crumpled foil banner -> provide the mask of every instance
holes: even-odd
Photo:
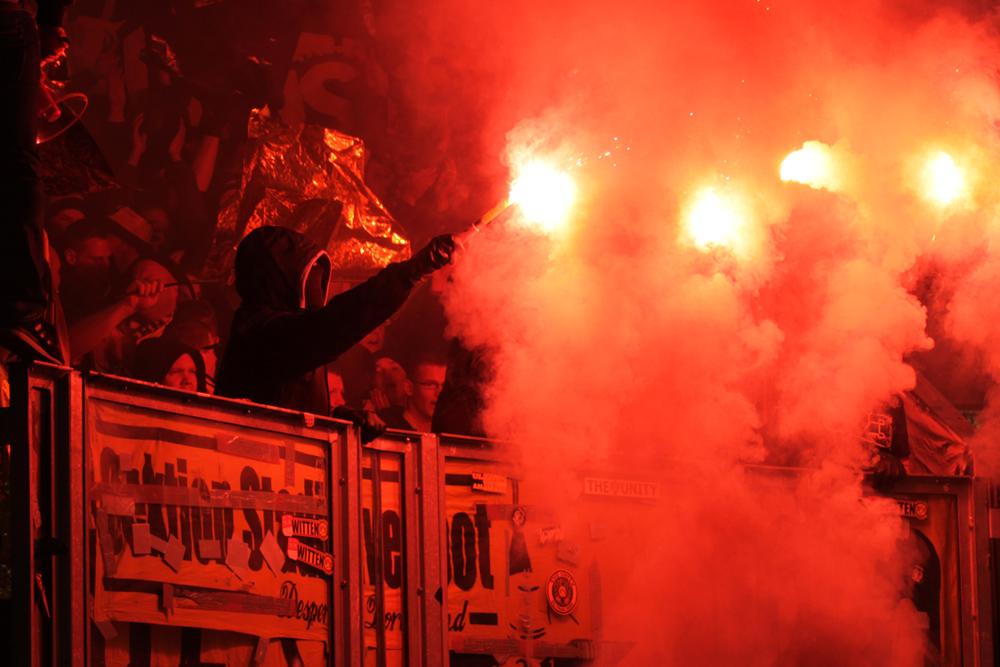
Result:
[[[241,187],[219,216],[216,239],[209,267],[210,273],[221,274],[233,266],[237,244],[250,232],[263,225],[285,226],[304,234],[330,255],[335,280],[360,280],[392,262],[410,257],[410,245],[403,230],[363,181],[363,144],[361,140],[327,128],[307,125],[290,127],[271,117],[266,110],[256,110],[251,114]]]

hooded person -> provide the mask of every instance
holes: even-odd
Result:
[[[215,377],[218,360],[218,351],[221,346],[218,334],[218,327],[215,313],[207,303],[199,301],[185,301],[178,303],[174,317],[164,330],[162,336],[179,341],[200,352],[205,367],[206,381],[210,393],[214,393]]]
[[[185,390],[206,393],[206,374],[202,356],[197,350],[175,339],[163,337],[156,337],[141,342],[137,348],[133,375],[136,379]]]
[[[450,234],[437,237],[408,260],[390,264],[364,283],[327,300],[332,265],[328,255],[302,234],[283,227],[263,226],[248,234],[238,246],[235,262],[235,287],[243,302],[234,317],[230,337],[216,375],[216,394],[322,415],[330,414],[324,367],[368,335],[402,306],[415,284],[450,262],[456,245]],[[362,439],[372,439],[386,428],[374,415],[342,406],[332,411],[335,417],[352,420],[363,427]]]

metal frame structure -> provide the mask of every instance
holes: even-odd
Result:
[[[12,637],[31,639],[12,643],[9,664],[19,667],[65,664],[89,664],[92,626],[88,607],[89,569],[85,428],[88,400],[103,400],[221,423],[286,433],[326,443],[334,573],[330,579],[330,657],[336,664],[388,666],[383,627],[373,656],[366,656],[363,511],[366,501],[377,511],[382,500],[378,475],[382,456],[399,460],[403,574],[401,592],[405,620],[402,659],[408,665],[448,665],[449,653],[445,470],[449,458],[511,464],[510,449],[502,443],[470,438],[393,431],[363,447],[357,430],[344,422],[238,401],[185,393],[126,379],[74,373],[68,369],[38,364],[10,366],[11,405],[0,410],[0,427],[11,447],[13,555]],[[1000,537],[1000,495],[984,478],[910,477],[895,487],[892,496],[937,495],[956,499],[962,665],[996,665],[997,579],[994,575],[992,534]],[[747,467],[747,476],[765,476],[773,483],[793,485],[801,470]],[[373,483],[370,501],[362,494],[363,458],[371,457]],[[384,587],[376,580],[375,619],[384,618]],[[373,548],[376,562],[381,563],[384,545],[376,535]],[[380,530],[381,521],[373,521],[373,532]]]
[[[446,576],[443,565],[444,517],[442,506],[443,469],[436,436],[399,431],[390,431],[364,448],[371,457],[372,485],[372,504],[375,562],[381,564],[384,558],[381,531],[382,500],[380,479],[381,459],[385,454],[400,456],[400,503],[402,512],[403,546],[402,558],[404,570],[402,587],[406,665],[447,665],[447,629]],[[376,567],[374,617],[376,621],[377,651],[376,666],[383,667],[387,664],[385,630],[385,590],[381,567]]]
[[[353,665],[361,652],[362,643],[360,617],[352,613],[351,599],[361,596],[357,588],[358,580],[351,571],[358,561],[346,557],[350,543],[358,538],[357,519],[351,500],[353,488],[346,483],[352,476],[347,471],[358,450],[357,434],[347,423],[297,412],[226,399],[205,397],[138,382],[105,376],[91,376],[84,384],[84,403],[96,399],[216,422],[269,431],[286,432],[328,444],[327,487],[330,491],[329,498],[330,533],[336,571],[330,578],[330,607],[333,612],[330,640],[330,654],[334,661]],[[85,566],[90,572],[90,563],[85,561]]]
[[[909,476],[894,485],[888,496],[897,500],[908,500],[910,496],[935,496],[952,498],[956,501],[955,510],[956,542],[958,561],[962,666],[991,667],[996,664],[995,641],[997,619],[995,607],[996,598],[994,594],[995,574],[990,529],[1000,510],[991,508],[990,484],[987,480],[971,477]],[[760,466],[746,466],[745,475],[751,477],[793,487],[804,471],[797,469]]]
[[[888,496],[905,501],[909,495],[952,497],[956,500],[956,522],[959,580],[960,614],[963,665],[990,667],[995,664],[994,648],[995,624],[994,601],[992,592],[994,575],[991,553],[989,484],[986,480],[970,477],[910,476],[894,486]]]
[[[496,463],[510,463],[511,456],[505,443],[464,436],[450,435],[440,435],[437,456],[437,473],[434,486],[438,495],[437,500],[437,518],[440,534],[441,555],[438,560],[440,580],[442,584],[444,594],[442,600],[444,615],[443,629],[444,641],[443,655],[447,659],[450,654],[451,644],[448,634],[448,588],[447,571],[446,533],[446,468],[448,459],[458,459]],[[448,665],[447,661],[439,663]]]
[[[84,520],[83,458],[79,440],[82,432],[83,399],[80,376],[58,367],[29,367],[18,365],[10,367],[11,405],[5,409],[2,424],[11,446],[11,535],[18,537],[12,540],[12,564],[11,637],[24,639],[11,642],[11,665],[83,664],[86,651],[87,608],[86,604]]]
[[[90,588],[85,469],[85,413],[87,401],[95,399],[228,424],[288,433],[326,443],[331,541],[336,566],[329,585],[332,620],[329,641],[331,659],[340,664],[362,664],[363,649],[362,616],[360,606],[360,559],[350,554],[360,554],[360,447],[356,429],[344,422],[238,401],[193,395],[145,383],[107,376],[81,375],[59,367],[13,365],[10,373],[11,406],[0,412],[11,449],[11,475],[15,481],[11,507],[12,534],[29,538],[15,540],[13,555],[12,637],[31,637],[31,642],[14,642],[11,665],[89,664],[92,626],[86,597]],[[48,603],[51,619],[42,611]]]
[[[352,598],[361,596],[348,570],[351,559],[343,557],[345,544],[349,544],[355,518],[350,513],[350,488],[339,482],[347,479],[344,473],[345,462],[353,457],[351,450],[357,448],[357,437],[346,423],[299,413],[219,398],[197,397],[187,393],[117,378],[94,376],[84,383],[84,404],[95,399],[216,422],[269,431],[293,433],[297,436],[327,443],[327,487],[330,491],[328,508],[335,568],[330,580],[330,607],[333,611],[334,622],[331,626],[330,654],[337,661],[347,661],[358,652],[360,629],[349,610]],[[335,500],[339,497],[339,512]],[[88,573],[91,564],[85,563]]]
[[[32,536],[16,542],[14,551],[13,636],[31,637],[33,641],[15,644],[12,665],[89,664],[92,627],[87,600],[91,565],[87,541],[85,412],[88,401],[98,400],[245,427],[284,432],[329,443],[328,487],[331,491],[331,541],[336,569],[331,581],[331,659],[340,664],[365,665],[362,511],[362,455],[365,450],[375,458],[388,454],[400,456],[405,575],[403,594],[406,619],[406,663],[413,664],[447,664],[446,579],[443,556],[444,518],[441,508],[443,473],[436,436],[392,431],[362,449],[357,430],[343,422],[235,400],[194,395],[123,378],[71,372],[67,369],[42,365],[13,365],[10,377],[12,403],[0,415],[11,449],[11,476],[28,484],[16,484],[12,502],[12,534]],[[40,573],[52,618],[45,618],[35,575]],[[385,650],[379,651],[374,664],[386,665]],[[381,591],[377,586],[377,609],[383,608]],[[54,554],[42,564],[42,553]]]

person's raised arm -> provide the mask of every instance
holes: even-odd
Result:
[[[274,373],[289,378],[298,377],[334,360],[360,341],[397,311],[406,300],[414,285],[451,261],[456,245],[449,234],[434,239],[410,259],[389,265],[365,282],[332,298],[320,309],[273,316],[255,326],[255,348],[268,350],[267,356],[257,359]]]
[[[126,295],[103,309],[81,319],[68,327],[71,357],[74,361],[98,347],[121,322],[132,315],[141,307],[150,307],[155,303],[163,289],[161,281],[134,280],[128,289]]]

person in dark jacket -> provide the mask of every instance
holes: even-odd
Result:
[[[409,260],[390,264],[366,282],[327,300],[331,268],[329,256],[303,235],[283,227],[264,226],[249,233],[240,244],[235,258],[235,286],[243,302],[234,317],[230,337],[216,376],[216,394],[323,415],[329,414],[329,398],[324,367],[364,338],[403,305],[415,283],[451,262],[455,246],[451,235],[438,236]],[[343,406],[332,415],[360,422],[359,412]],[[368,425],[384,431],[384,425],[372,414],[362,417]],[[363,440],[373,436],[363,428]]]
[[[44,196],[39,170],[39,155],[36,144],[38,115],[41,111],[54,120],[54,109],[48,105],[40,109],[41,64],[57,59],[64,53],[69,42],[61,25],[63,10],[73,0],[37,0],[37,14],[34,18],[18,0],[0,0],[0,199],[4,208],[0,221],[0,345],[23,358],[65,365],[67,359],[66,340],[60,341],[57,308],[52,291],[53,277],[47,260],[44,227]]]
[[[448,353],[447,373],[445,381],[437,400],[433,414],[431,432],[439,434],[449,434],[479,437],[487,437],[481,419],[485,402],[481,388],[486,385],[493,372],[490,352],[486,347],[467,348],[455,338]]]

